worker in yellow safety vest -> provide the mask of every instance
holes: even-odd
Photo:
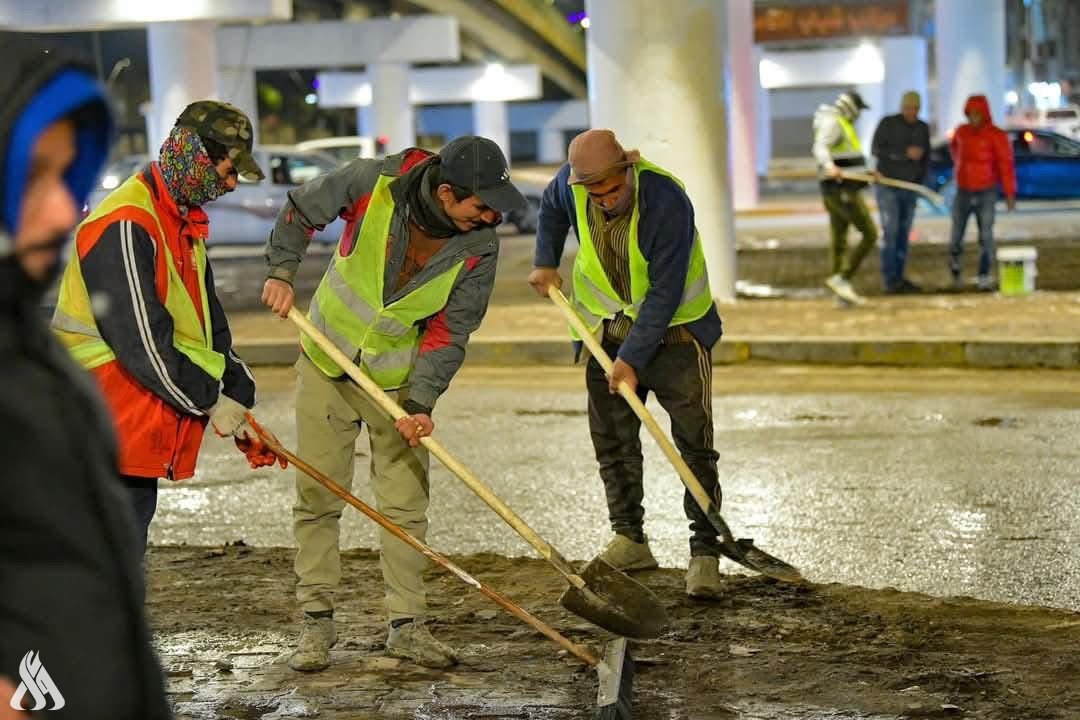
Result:
[[[428,523],[428,455],[419,440],[433,431],[432,408],[462,364],[469,336],[481,324],[494,283],[499,244],[495,231],[503,213],[524,206],[525,200],[510,181],[506,160],[498,146],[484,137],[462,137],[451,142],[437,155],[415,148],[379,160],[359,159],[291,191],[267,245],[268,273],[262,300],[284,317],[294,303],[293,280],[312,233],[341,216],[347,224],[310,306],[308,319],[404,407],[408,415],[395,422],[307,337],[302,340],[296,412],[299,453],[343,487],[352,487],[356,440],[363,423],[367,426],[371,450],[371,480],[378,509],[414,537],[424,540]],[[298,549],[296,558],[297,598],[304,615],[299,641],[287,663],[296,670],[315,671],[330,666],[329,651],[338,638],[333,614],[341,573],[338,537],[343,501],[299,471],[293,523]],[[457,662],[454,650],[433,636],[424,620],[427,612],[423,573],[429,561],[402,541],[383,530],[380,557],[390,624],[385,652],[430,667],[446,667]]]
[[[667,171],[641,157],[637,151],[625,151],[611,131],[595,129],[582,133],[570,143],[568,160],[543,193],[534,262],[529,282],[542,297],[563,283],[558,269],[568,231],[573,228],[580,242],[572,273],[572,304],[589,326],[602,335],[603,348],[616,360],[609,378],[595,359],[590,359],[586,371],[590,431],[605,490],[613,537],[600,556],[620,570],[644,570],[658,566],[644,531],[643,470],[638,418],[615,389],[626,381],[643,400],[651,391],[671,416],[675,443],[692,470],[719,508],[718,455],[713,447],[711,350],[723,331],[712,297],[700,238],[695,227],[693,207],[680,181]],[[683,506],[690,523],[690,559],[686,578],[687,592],[693,597],[711,597],[720,592],[717,532],[688,492]]]

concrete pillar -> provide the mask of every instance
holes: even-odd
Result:
[[[928,59],[927,44],[925,38],[919,36],[881,37],[878,44],[885,72],[882,84],[883,105],[880,110],[880,116],[899,113],[902,94],[912,90],[919,93],[922,100],[922,117],[926,118],[932,102],[927,94],[928,82]]]
[[[873,135],[882,117],[888,114],[898,112],[899,100],[891,101],[884,93],[884,83],[858,83],[853,86],[870,108],[862,111],[855,123],[855,129],[862,143],[864,154],[869,158]]]
[[[675,174],[684,182],[696,212],[696,222],[702,238],[713,296],[722,301],[734,301],[736,272],[733,212],[728,167],[727,94],[725,84],[726,11],[716,0],[681,0],[675,3],[659,3],[654,0],[585,0],[590,22],[587,38],[589,112],[592,128],[612,128],[626,149],[639,148],[644,157]]]
[[[495,142],[501,150],[509,163],[510,157],[510,142],[509,123],[506,103],[501,101],[477,101],[472,104],[473,124],[473,134],[485,137]]]
[[[151,105],[147,118],[148,150],[152,157],[156,155],[179,115],[187,105],[196,100],[218,97],[216,23],[209,21],[152,23],[147,27]]]
[[[538,154],[537,161],[542,164],[560,164],[566,162],[566,144],[564,140],[564,133],[562,129],[540,129],[538,133]]]
[[[218,90],[220,99],[238,107],[250,118],[253,128],[255,145],[259,143],[259,121],[255,69],[248,67],[223,67],[218,69]]]
[[[387,138],[386,153],[393,153],[415,145],[416,139],[413,107],[409,97],[410,77],[410,65],[406,63],[374,63],[368,67],[368,77],[372,86],[372,102],[370,106],[361,108],[359,119],[360,134],[376,138],[383,137]]]
[[[935,39],[935,67],[937,86],[936,120],[938,133],[944,133],[966,120],[963,114],[963,104],[970,94],[986,94],[995,120],[1000,122],[1004,117],[1005,71],[1006,57],[1005,0],[940,0],[934,3]]]
[[[768,175],[772,151],[772,116],[770,92],[768,88],[762,87],[758,82],[758,90],[757,113],[755,120],[756,133],[755,137],[756,147],[756,168],[758,177],[764,177]],[[755,54],[755,77],[760,78],[759,66],[763,53],[758,47]]]
[[[757,205],[759,191],[756,156],[757,146],[754,135],[759,111],[757,104],[760,86],[753,34],[753,0],[726,0],[726,16],[729,46],[731,102],[729,106],[729,122],[731,153],[731,174],[734,208],[738,210],[752,208]]]

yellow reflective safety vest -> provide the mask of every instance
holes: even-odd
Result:
[[[213,349],[213,334],[206,284],[206,247],[201,240],[194,244],[194,254],[198,272],[202,311],[202,320],[176,267],[175,260],[165,241],[162,226],[149,188],[137,173],[111,192],[80,225],[76,232],[106,216],[113,221],[145,221],[142,210],[153,219],[157,226],[157,271],[166,273],[166,293],[163,303],[174,321],[173,343],[175,348],[213,378],[220,380],[224,374],[225,356]],[[52,329],[80,365],[91,370],[114,360],[116,356],[103,339],[95,321],[91,303],[81,270],[80,253],[85,254],[102,237],[99,233],[92,237],[83,238],[83,244],[73,252],[61,280],[57,304],[52,322]]]
[[[829,148],[831,157],[836,166],[849,170],[855,171],[865,169],[866,163],[860,140],[854,127],[850,120],[841,116],[837,116],[837,120],[842,130],[841,138]]]
[[[381,388],[389,389],[399,388],[407,384],[420,344],[419,322],[437,313],[444,308],[455,282],[465,263],[461,261],[402,297],[388,304],[383,301],[387,242],[395,205],[389,186],[396,176],[383,174],[377,181],[365,213],[352,251],[344,257],[337,251],[312,300],[308,317],[346,356],[354,359]],[[332,378],[345,372],[306,336],[301,337],[303,351],[323,373]]]
[[[640,174],[644,171],[656,173],[672,179],[682,188],[682,182],[665,170],[641,158],[634,166],[635,191],[639,193],[631,215],[628,244],[631,290],[631,298],[621,298],[614,289],[603,267],[592,238],[588,220],[588,196],[586,188],[580,184],[572,186],[580,247],[572,270],[572,304],[593,332],[597,331],[604,319],[611,319],[621,311],[632,320],[637,318],[650,287],[648,264],[638,245],[638,230],[640,215]],[[668,326],[677,326],[697,320],[706,314],[713,304],[700,236],[695,228],[695,236],[681,301]]]

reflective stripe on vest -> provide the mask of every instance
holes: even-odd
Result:
[[[76,236],[91,223],[112,213],[117,213],[117,222],[128,223],[123,209],[133,207],[144,211],[155,220],[157,236],[154,240],[157,254],[164,252],[167,272],[166,298],[163,304],[174,321],[173,346],[217,381],[224,375],[225,357],[213,349],[213,335],[206,285],[206,249],[203,240],[197,239],[194,244],[194,253],[199,280],[200,297],[203,310],[201,319],[175,264],[175,260],[164,239],[164,233],[149,189],[137,174],[131,177],[107,196],[76,230]],[[81,271],[80,257],[77,251],[72,254],[64,272],[51,328],[73,356],[84,368],[91,369],[112,361],[116,356],[102,337],[94,317],[92,305]],[[130,228],[121,225],[121,237],[130,242]]]
[[[383,389],[395,389],[407,384],[420,344],[418,323],[443,309],[456,280],[464,265],[463,260],[389,305],[383,303],[387,244],[395,203],[388,187],[395,176],[381,175],[374,189],[351,253],[344,257],[337,251],[312,300],[308,317],[345,355],[355,360]],[[306,355],[329,377],[339,377],[344,371],[306,336],[301,336],[301,343]]]
[[[835,164],[839,167],[850,169],[861,167],[865,167],[865,159],[859,138],[853,124],[846,118],[837,115],[837,120],[842,130],[842,137],[830,147],[830,154]]]
[[[648,264],[638,246],[638,230],[641,204],[640,191],[640,174],[645,170],[670,178],[682,188],[682,183],[668,172],[641,158],[634,166],[635,191],[639,193],[631,215],[628,243],[631,289],[631,297],[628,301],[620,297],[611,284],[601,262],[592,239],[588,219],[588,193],[583,185],[572,185],[579,242],[579,249],[573,268],[572,293],[571,302],[591,330],[597,330],[604,319],[610,319],[621,311],[632,320],[637,318],[650,287]],[[695,228],[694,241],[680,305],[669,323],[669,327],[689,323],[705,315],[713,304],[700,236]],[[577,337],[572,329],[572,336]]]

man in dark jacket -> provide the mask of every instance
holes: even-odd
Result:
[[[719,509],[718,455],[713,446],[711,348],[721,338],[722,326],[709,289],[701,243],[694,224],[694,209],[679,180],[641,157],[637,151],[625,151],[611,131],[594,129],[577,136],[569,147],[569,160],[547,187],[542,197],[531,285],[542,297],[563,284],[558,270],[568,232],[573,227],[580,244],[573,271],[573,304],[589,325],[603,334],[603,347],[615,360],[610,378],[593,357],[586,368],[590,430],[605,489],[613,537],[600,556],[620,570],[642,570],[658,567],[644,531],[643,470],[638,418],[616,389],[625,381],[644,399],[651,390],[671,417],[676,446]],[[688,595],[708,598],[720,593],[717,532],[688,491],[684,494],[684,510],[690,522],[690,561],[685,581]]]
[[[900,113],[884,117],[879,124],[872,139],[872,154],[877,160],[876,169],[880,176],[920,184],[924,182],[927,174],[930,149],[929,126],[918,118],[921,102],[918,92],[910,91],[903,94]],[[921,289],[904,276],[911,229],[918,197],[914,191],[880,184],[875,188],[884,236],[880,254],[883,291],[887,294],[899,294],[917,292]]]
[[[950,150],[953,158],[956,195],[953,201],[949,264],[954,289],[962,289],[962,257],[964,236],[970,214],[975,214],[980,245],[977,286],[980,291],[992,291],[995,286],[992,274],[994,255],[993,227],[995,215],[995,207],[1000,191],[1004,192],[1008,211],[1015,209],[1016,183],[1013,154],[1007,134],[993,123],[987,98],[983,95],[973,95],[966,100],[964,111],[969,122],[956,127],[950,140]]]
[[[395,395],[409,415],[395,422],[307,337],[302,339],[296,414],[299,452],[346,489],[352,486],[356,441],[363,422],[368,428],[372,462],[371,479],[378,509],[421,541],[428,527],[428,456],[419,439],[433,431],[432,410],[463,362],[468,338],[483,319],[494,283],[498,249],[495,229],[503,213],[525,205],[525,200],[510,181],[505,157],[494,142],[481,137],[463,137],[450,142],[437,156],[416,148],[378,160],[360,159],[291,191],[267,245],[268,273],[262,300],[284,317],[294,303],[292,281],[313,232],[342,215],[348,223],[311,305],[308,317],[384,389]],[[334,597],[341,580],[338,529],[344,502],[303,473],[296,472],[297,499],[293,512],[296,541],[297,598],[305,615],[298,645],[288,664],[305,672],[327,668],[337,636],[333,619]],[[430,667],[446,667],[457,662],[454,651],[431,634],[424,620],[427,608],[423,576],[428,559],[386,531],[380,535],[381,562],[390,621],[386,653]]]
[[[0,452],[5,464],[0,476],[0,691],[0,708],[19,706],[39,712],[34,717],[143,720],[170,717],[142,606],[142,591],[132,515],[117,479],[115,444],[106,415],[92,383],[49,332],[40,316],[39,302],[59,271],[61,253],[105,157],[111,126],[106,101],[91,72],[68,57],[20,39],[6,37],[0,53],[4,73],[0,80],[0,275]]]

